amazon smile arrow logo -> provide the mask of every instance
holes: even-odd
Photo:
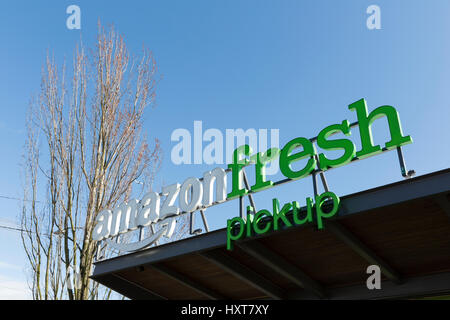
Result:
[[[155,224],[161,228],[149,237],[140,241],[132,243],[118,243],[110,238],[106,240],[109,246],[122,252],[130,252],[140,250],[150,246],[160,239],[163,235],[167,238],[171,237],[175,229],[176,221],[175,217],[172,217],[165,220]]]

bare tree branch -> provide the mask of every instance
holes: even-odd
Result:
[[[81,43],[76,47],[68,89],[66,89],[66,63],[59,69],[54,59],[48,53],[41,80],[41,93],[38,100],[31,107],[27,126],[28,136],[25,146],[25,162],[24,169],[27,182],[24,189],[24,200],[21,221],[22,241],[31,271],[30,286],[34,299],[86,299],[109,298],[112,291],[103,289],[96,283],[92,283],[89,278],[97,245],[91,238],[97,215],[103,208],[112,207],[122,201],[127,201],[133,191],[133,183],[142,177],[147,179],[146,184],[150,187],[161,161],[161,149],[158,139],[151,150],[142,134],[144,111],[154,104],[157,68],[152,54],[146,50],[138,61],[132,61],[122,37],[116,34],[114,28],[105,31],[100,24],[95,51],[87,55]],[[79,269],[79,283],[73,283],[73,273]],[[46,194],[46,200],[42,205],[37,201],[38,195]]]

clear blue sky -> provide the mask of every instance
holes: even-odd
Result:
[[[20,165],[25,135],[25,120],[30,98],[39,92],[41,68],[48,48],[61,61],[65,56],[69,62],[80,33],[86,45],[94,45],[98,18],[106,25],[112,23],[125,38],[131,52],[138,54],[143,44],[153,51],[163,78],[157,90],[157,109],[147,112],[145,126],[146,135],[161,139],[165,155],[163,166],[156,180],[156,189],[162,184],[181,183],[189,176],[199,176],[215,166],[197,165],[174,166],[170,160],[171,134],[175,128],[185,128],[192,131],[194,120],[202,120],[205,129],[210,128],[279,128],[281,145],[298,136],[313,137],[324,127],[347,119],[352,122],[356,120],[355,114],[347,109],[347,105],[361,98],[366,98],[370,110],[386,104],[395,106],[400,114],[404,132],[412,136],[415,143],[404,148],[407,165],[420,175],[449,167],[450,71],[450,4],[449,0],[415,1],[350,0],[344,1],[263,1],[259,0],[229,1],[74,1],[18,1],[3,4],[0,14],[0,38],[3,44],[0,53],[0,150],[0,195],[20,198],[22,194]],[[342,195],[401,180],[395,151],[330,171],[329,180],[332,190]],[[25,262],[18,233],[0,229],[0,299],[14,293],[20,296],[24,281],[23,268]],[[303,200],[312,193],[309,179],[281,187],[257,198],[261,207],[269,205],[271,195],[277,195],[281,201]],[[0,198],[0,224],[15,223],[20,209],[20,202]],[[72,4],[80,6],[82,14],[82,31],[66,29],[66,7]],[[366,9],[371,3],[381,7],[381,30],[368,30],[366,26]],[[210,218],[214,227],[224,226],[226,215],[237,215],[237,203],[225,205]],[[381,123],[374,126],[376,142],[386,142],[386,127]],[[356,129],[352,134],[359,137]]]

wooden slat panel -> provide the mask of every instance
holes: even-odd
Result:
[[[390,262],[392,266],[406,276],[420,275],[450,270],[450,218],[431,200],[419,200],[377,212],[369,212],[363,215],[359,215],[342,221],[346,226],[363,241]]]
[[[171,299],[190,299],[194,300],[199,299],[206,299],[206,297],[200,294],[194,290],[185,286],[174,280],[160,273],[153,270],[147,268],[140,272],[137,272],[135,269],[123,271],[117,274],[126,279],[140,284],[142,287],[147,288],[156,293],[166,298]]]
[[[206,259],[198,255],[185,255],[185,256],[165,262],[164,265],[173,269],[197,281],[204,286],[212,289],[223,295],[232,299],[255,299],[266,298],[267,296],[263,293],[224,271]]]
[[[302,270],[312,278],[326,286],[334,286],[349,283],[356,283],[364,281],[366,277],[365,271],[368,264],[363,259],[343,243],[335,238],[332,234],[325,229],[319,231],[312,227],[305,227],[294,231],[277,234],[272,237],[262,239],[261,242],[291,263]]]

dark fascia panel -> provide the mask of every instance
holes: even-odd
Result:
[[[342,209],[339,213],[339,217],[343,217],[371,210],[394,205],[413,200],[438,195],[449,192],[450,184],[450,168],[440,171],[368,190],[345,196],[341,198]],[[187,254],[202,252],[225,246],[226,242],[226,229],[221,229],[209,233],[171,243],[102,261],[95,263],[95,267],[92,277],[94,280],[99,279],[103,276],[114,272],[157,262]]]
[[[364,300],[387,299],[408,299],[421,298],[427,296],[434,296],[448,294],[450,293],[450,272],[414,277],[408,279],[403,283],[399,285],[386,280],[381,282],[381,288],[369,290],[364,283],[354,286],[335,288],[328,288],[329,300]],[[317,296],[304,291],[300,291],[289,294],[287,299],[313,300],[317,299]]]

